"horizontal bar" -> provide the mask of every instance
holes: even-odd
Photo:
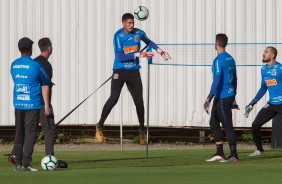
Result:
[[[149,65],[154,65],[169,66],[213,66],[210,64],[174,64],[160,63],[152,63]],[[242,67],[259,66],[265,66],[260,64],[256,65],[251,65],[245,64],[247,65],[245,65],[240,64],[235,66]]]
[[[202,46],[209,45],[213,45],[216,43],[161,43],[156,45],[171,46],[191,46],[196,45],[194,46],[199,46],[204,45]],[[276,42],[278,43],[272,42],[239,42],[237,43],[228,43],[228,45],[281,45],[282,43],[282,42]]]

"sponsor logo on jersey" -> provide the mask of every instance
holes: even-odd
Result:
[[[126,62],[125,64],[124,62],[124,67],[128,69],[133,68],[136,66],[136,62]]]
[[[141,41],[140,40],[140,39],[139,35],[135,35],[134,37],[134,41],[137,42]]]
[[[127,40],[133,40],[133,38],[131,37]]]
[[[29,85],[25,84],[17,84],[16,87],[16,92],[19,93],[30,93]]]
[[[29,101],[30,100],[30,96],[25,94],[19,94],[21,95],[17,95],[17,100]]]
[[[30,108],[34,107],[34,104],[23,104],[19,103],[21,104],[17,103],[14,105],[18,107]]]
[[[266,85],[269,86],[273,86],[277,85],[277,83],[276,79],[267,79],[269,80],[265,80]]]
[[[119,37],[124,37],[124,35],[125,34],[121,33],[120,32]]]
[[[271,74],[272,76],[276,76],[276,69],[272,69]]]
[[[119,74],[115,73],[113,76],[113,80],[114,78],[115,80],[119,78]]]
[[[13,65],[13,68],[20,68],[29,69],[29,65]]]
[[[124,47],[123,50],[125,54],[137,52],[138,51],[138,47],[139,46],[136,45],[132,46]]]
[[[27,76],[17,74],[15,77],[16,78],[21,78],[25,79],[29,77]]]

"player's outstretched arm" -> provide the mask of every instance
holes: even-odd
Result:
[[[166,60],[171,59],[170,55],[166,52],[159,48],[157,49],[157,53],[161,55],[164,60]]]
[[[166,52],[161,49],[152,41],[146,36],[145,32],[142,31],[142,34],[141,39],[150,47],[157,51],[157,53],[161,55],[165,61],[166,60],[171,59],[170,55]]]

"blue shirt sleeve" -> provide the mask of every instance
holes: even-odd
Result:
[[[234,92],[236,96],[237,93],[237,77],[236,66],[234,71],[232,84],[234,88]]]
[[[222,70],[222,65],[220,63],[219,59],[216,59],[213,64],[212,68],[213,76],[213,81],[210,91],[209,96],[214,96],[216,92],[221,80]]]
[[[253,100],[256,104],[262,97],[263,97],[267,90],[267,87],[265,82],[262,77],[261,86],[261,87]]]
[[[145,32],[140,30],[141,32],[141,40],[145,42],[147,45],[155,50],[157,50],[159,47],[152,41],[146,36]]]
[[[123,62],[132,61],[134,58],[134,53],[124,54],[123,47],[119,36],[117,34],[116,36],[115,34],[113,43],[114,47],[114,50],[116,55],[122,63]]]

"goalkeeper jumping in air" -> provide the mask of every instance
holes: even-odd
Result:
[[[235,97],[237,89],[237,83],[236,64],[232,56],[225,51],[225,47],[227,46],[228,42],[228,37],[224,34],[217,34],[216,39],[215,48],[218,56],[214,59],[212,67],[213,78],[213,82],[211,87],[210,92],[205,103],[204,104],[204,108],[207,113],[209,113],[209,106],[212,99],[214,97],[210,120],[210,126],[213,133],[216,145],[217,151],[211,158],[205,161],[235,162],[239,161],[236,146],[236,138],[232,120],[232,109],[234,108],[239,109],[237,103],[236,105]],[[220,122],[226,134],[228,143],[230,148],[230,157],[225,158],[223,150],[223,133]]]
[[[263,97],[267,90],[269,91],[269,100],[265,106],[260,110],[253,123],[252,122],[252,127],[253,139],[256,145],[257,149],[251,154],[248,156],[262,156],[264,151],[262,144],[262,139],[260,130],[262,126],[278,114],[282,114],[282,65],[275,60],[277,55],[277,49],[270,46],[265,49],[263,56],[262,62],[267,64],[262,67],[261,72],[262,79],[261,82],[261,86],[259,90],[253,100],[246,106],[245,111],[245,117],[247,118],[254,105]]]
[[[144,112],[143,94],[143,90],[141,78],[139,71],[141,67],[139,63],[139,58],[152,58],[155,54],[148,52],[140,52],[140,42],[141,40],[147,44],[150,47],[154,49],[166,60],[170,59],[170,57],[167,53],[163,51],[152,41],[146,36],[145,32],[141,30],[134,27],[134,17],[131,13],[127,13],[122,16],[122,22],[123,28],[120,29],[115,33],[113,42],[115,54],[115,57],[113,67],[113,72],[111,84],[111,94],[109,98],[103,108],[100,120],[96,127],[96,137],[99,142],[102,142],[104,137],[103,134],[103,129],[104,123],[109,114],[118,101],[124,83],[126,83],[128,89],[131,94],[135,104],[140,126],[139,133],[140,140],[139,141],[141,145],[145,144]]]

